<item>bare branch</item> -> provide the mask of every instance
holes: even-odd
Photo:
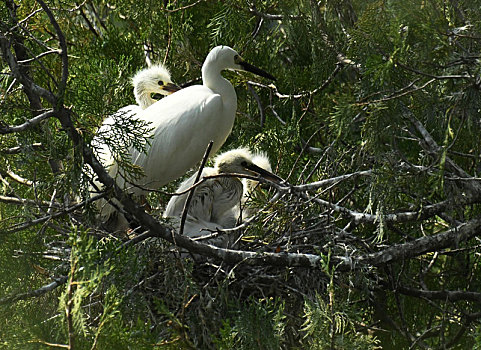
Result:
[[[14,294],[10,296],[6,297],[0,299],[0,305],[10,304],[16,302],[20,300],[25,300],[33,297],[37,297],[43,295],[47,293],[66,283],[67,279],[67,276],[60,276],[62,277],[55,278],[54,281],[38,289],[23,293],[18,294]]]
[[[429,236],[422,237],[406,243],[393,245],[379,252],[368,254],[357,259],[360,263],[376,265],[380,265],[406,259],[412,258],[426,253],[435,251],[450,247],[457,246],[461,243],[481,234],[480,232],[481,224],[481,219],[475,219],[461,224],[442,233]]]
[[[256,86],[270,89],[275,92],[273,93],[280,99],[298,99],[306,97],[309,97],[318,93],[325,89],[333,80],[338,73],[339,73],[343,66],[342,64],[337,64],[334,70],[329,77],[325,80],[323,84],[311,91],[305,91],[295,94],[283,94],[279,92],[277,88],[274,84],[266,85],[257,82],[251,81],[246,82],[252,86]]]
[[[0,195],[0,202],[11,204],[20,205],[38,206],[40,205],[48,207],[52,204],[50,202],[44,201],[39,202],[35,200],[26,199],[22,198],[11,197]],[[53,206],[58,207],[60,206],[56,203],[52,203]]]
[[[410,120],[411,122],[422,136],[424,142],[421,142],[421,145],[426,152],[431,155],[438,156],[443,152],[443,148],[439,146],[431,135],[420,121],[414,117],[410,116]],[[450,157],[446,156],[445,163],[447,167],[461,178],[466,178],[467,181],[463,181],[463,184],[471,190],[473,196],[477,196],[481,194],[481,184],[475,181],[468,181],[473,177],[471,176],[453,161]]]
[[[0,34],[0,48],[3,56],[5,60],[8,64],[14,76],[24,87],[28,91],[32,93],[37,95],[38,97],[42,97],[52,104],[55,104],[55,98],[53,94],[49,91],[39,86],[34,83],[26,76],[21,72],[20,67],[17,61],[10,48],[11,42],[4,36]]]
[[[322,187],[328,186],[339,183],[343,181],[354,177],[367,176],[371,176],[373,172],[372,170],[366,170],[364,171],[359,171],[354,173],[346,174],[335,177],[314,182],[302,185],[291,186],[291,188],[296,191],[309,191],[316,190]]]
[[[54,112],[53,110],[49,110],[35,117],[28,120],[22,124],[17,126],[0,125],[0,134],[5,134],[25,131],[26,130],[34,126],[39,124],[42,121],[48,118],[53,117],[55,113]]]
[[[63,102],[63,99],[66,87],[68,75],[68,63],[67,46],[66,42],[65,37],[60,27],[53,14],[46,4],[41,0],[37,0],[49,18],[49,19],[57,34],[58,39],[61,50],[62,66],[62,72],[61,81],[58,88],[57,100],[53,107],[56,108],[58,104]]]
[[[440,300],[448,300],[452,302],[461,301],[468,301],[481,302],[481,293],[477,292],[465,291],[454,291],[444,290],[440,291],[422,290],[401,286],[397,286],[396,291],[403,294],[420,298],[426,298],[431,300],[435,299]]]
[[[107,194],[103,193],[90,198],[89,198],[82,202],[76,204],[70,207],[57,212],[36,219],[25,221],[26,222],[16,224],[5,230],[3,233],[7,234],[17,232],[25,229],[45,222],[53,219],[61,217],[65,215],[73,212],[78,209],[84,207],[88,203],[93,202],[97,200],[106,196]]]
[[[185,203],[184,202],[184,206],[181,218],[179,233],[179,235],[183,235],[184,227],[188,212],[191,200],[192,200],[195,190],[192,188],[190,191]],[[202,174],[202,172],[206,163],[213,145],[213,141],[210,141],[207,147],[200,166],[195,179],[194,183],[198,182]]]
[[[7,154],[17,154],[22,153],[27,150],[32,149],[40,149],[44,146],[40,143],[34,143],[30,145],[20,146],[13,147],[0,150],[0,153]],[[1,126],[0,129],[1,131]]]
[[[193,7],[197,5],[203,1],[206,1],[204,0],[197,0],[197,1],[191,4],[178,8],[170,10],[164,8],[163,10],[169,13],[172,13],[185,10],[189,8]]]

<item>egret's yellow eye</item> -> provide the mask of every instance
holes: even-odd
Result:
[[[160,81],[159,79],[158,84],[160,86],[164,85],[164,83],[161,79]]]

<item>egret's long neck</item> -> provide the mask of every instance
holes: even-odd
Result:
[[[221,75],[221,69],[213,65],[206,65],[205,63],[202,69],[202,74],[203,84],[222,97],[224,108],[233,110],[235,112],[237,108],[237,97],[234,88],[230,82]]]
[[[140,84],[134,88],[134,94],[137,104],[143,109],[145,109],[157,101],[153,99],[152,100],[150,90],[146,89],[146,87],[142,84]]]

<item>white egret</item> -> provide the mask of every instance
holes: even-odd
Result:
[[[217,46],[207,56],[202,67],[202,73],[203,85],[190,86],[156,102],[137,115],[139,118],[149,123],[154,129],[151,135],[150,145],[145,153],[131,149],[132,163],[143,169],[144,177],[135,180],[136,185],[149,188],[158,188],[180,177],[200,161],[209,142],[214,140],[211,156],[222,146],[232,129],[237,108],[237,98],[234,88],[229,81],[222,77],[221,72],[226,69],[237,70],[245,70],[270,79],[276,79],[266,72],[245,62],[236,51],[227,46]],[[116,180],[121,187],[127,187],[125,183],[125,173]],[[145,192],[141,188],[129,185],[134,193],[140,194]]]
[[[237,219],[235,207],[239,205],[244,192],[244,186],[239,178],[231,176],[229,177],[218,177],[209,179],[197,186],[194,190],[194,194],[189,205],[187,221],[184,230],[185,234],[192,237],[196,237],[214,228],[230,228],[235,226]],[[253,156],[247,148],[238,148],[221,154],[215,158],[215,164],[213,168],[204,168],[201,175],[203,177],[231,173],[250,175],[260,175],[273,181],[282,181],[279,177],[253,163],[254,158],[265,160],[266,156],[262,155]],[[164,213],[164,217],[181,217],[183,210],[189,193],[171,197]],[[180,185],[177,192],[183,192],[193,185],[197,174],[194,174]]]
[[[157,101],[153,96],[158,95],[169,95],[177,91],[181,88],[172,83],[171,76],[167,68],[161,64],[156,64],[138,71],[131,80],[133,87],[134,97],[138,105],[129,105],[120,109],[113,115],[105,119],[98,131],[92,142],[93,145],[98,147],[100,161],[109,171],[112,176],[117,172],[111,152],[107,144],[103,143],[99,135],[106,134],[110,134],[115,125],[118,118],[137,118],[139,113]],[[104,222],[109,219],[115,209],[104,200],[98,200],[97,205],[100,212],[100,220]],[[128,227],[125,218],[119,214],[114,230],[118,230]],[[101,188],[100,182],[95,182],[96,188]]]

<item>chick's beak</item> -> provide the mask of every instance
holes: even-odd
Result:
[[[171,94],[175,92],[180,90],[182,88],[177,85],[172,83],[168,83],[162,86],[162,90],[163,90]]]
[[[283,182],[283,179],[276,175],[252,163],[251,163],[246,166],[247,169],[256,173],[260,175],[264,178],[271,181],[276,183],[280,183]]]

